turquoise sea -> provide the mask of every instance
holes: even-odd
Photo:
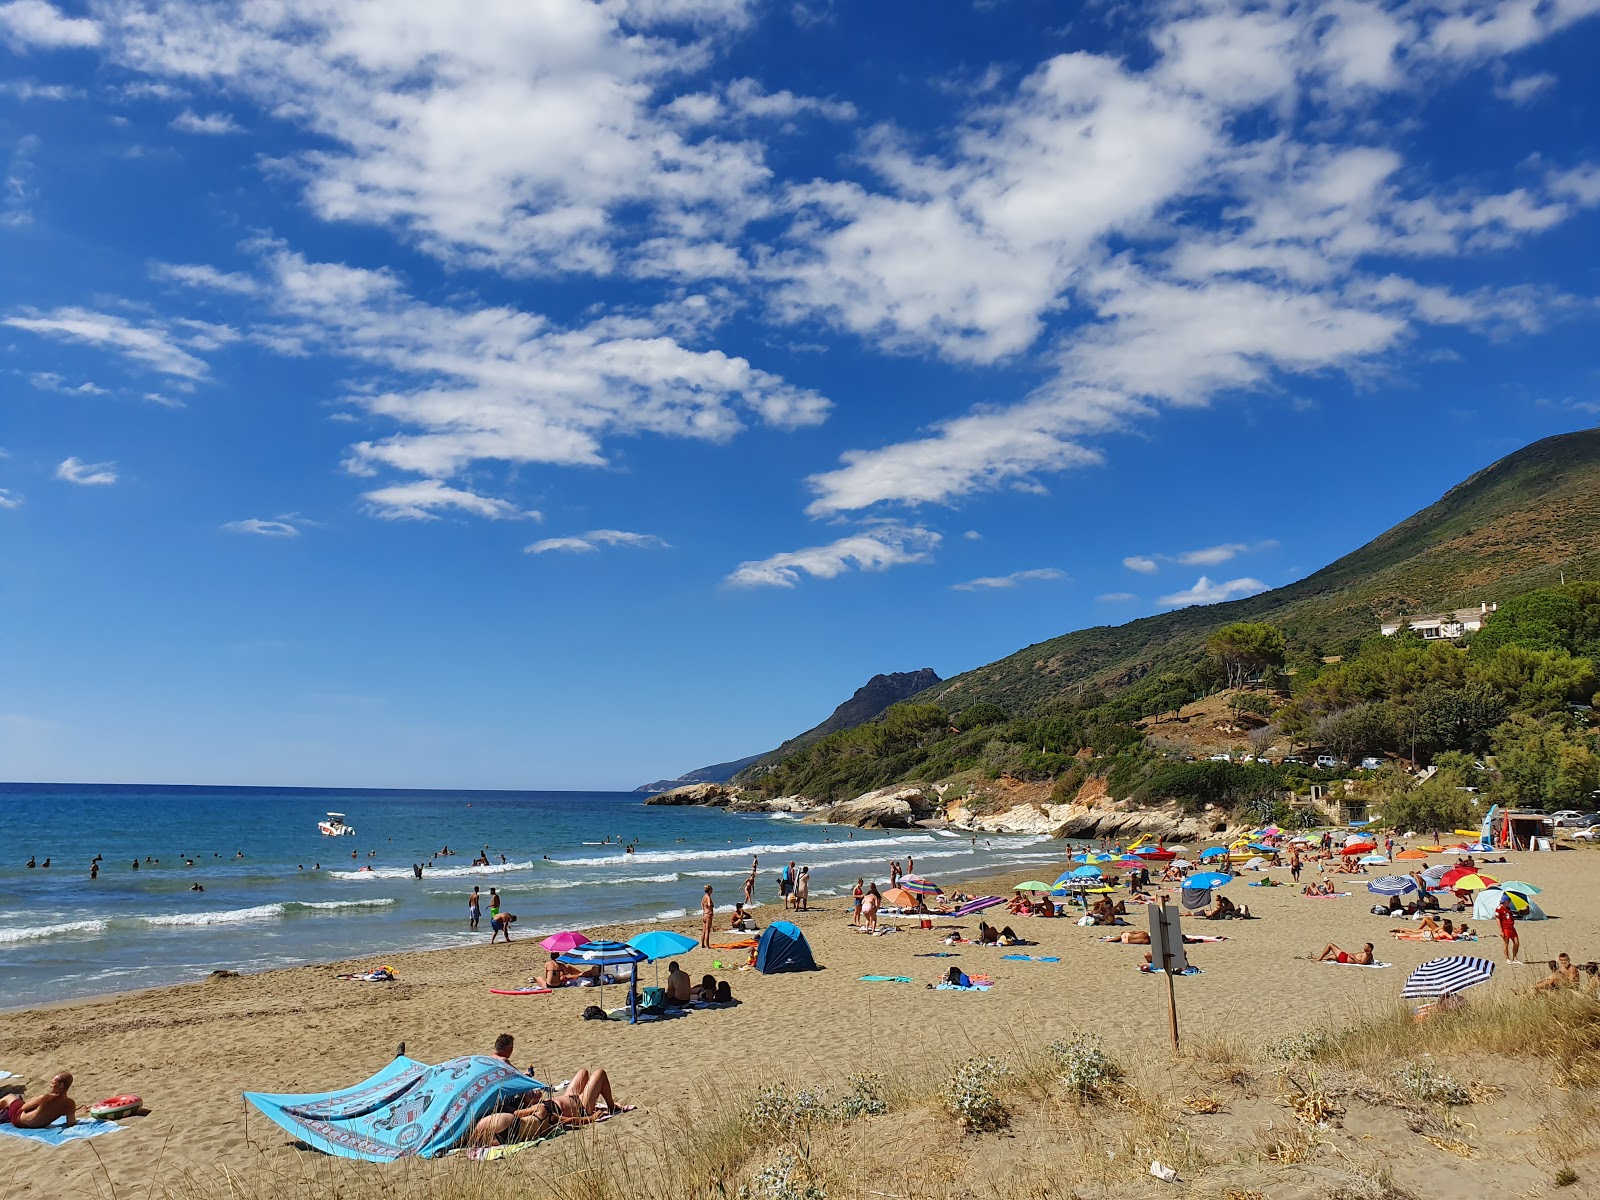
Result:
[[[487,941],[487,912],[478,933],[467,929],[467,896],[473,885],[499,888],[519,939],[614,921],[677,918],[698,907],[701,888],[710,882],[722,908],[736,898],[753,854],[761,857],[756,902],[777,904],[776,871],[790,859],[811,867],[814,898],[846,891],[858,876],[885,878],[889,860],[915,856],[918,873],[930,876],[1060,861],[1060,846],[1036,837],[969,837],[948,831],[869,831],[805,824],[786,815],[738,814],[697,807],[647,806],[639,793],[391,791],[0,783],[0,1008],[196,979],[219,967],[242,971]],[[316,827],[329,811],[343,812],[354,837],[324,837]],[[468,865],[487,846],[491,866]],[[95,855],[101,856],[98,878],[89,876]]]

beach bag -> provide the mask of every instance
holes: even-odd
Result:
[[[642,1002],[640,1006],[642,1011],[659,1011],[664,1009],[666,1005],[666,992],[665,988],[649,986],[641,989],[642,997]]]
[[[583,1010],[582,1019],[587,1020],[604,1020],[608,1019],[608,1015],[605,1010],[596,1005],[590,1005]]]

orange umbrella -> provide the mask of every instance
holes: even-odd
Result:
[[[914,908],[917,902],[917,898],[902,888],[895,887],[885,890],[882,894],[882,901],[889,906],[905,908]]]
[[[1421,850],[1412,849],[1403,851],[1393,856],[1397,860],[1425,860],[1429,855]]]

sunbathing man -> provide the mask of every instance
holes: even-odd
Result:
[[[470,1144],[485,1145],[535,1139],[560,1126],[575,1126],[599,1119],[602,1106],[606,1114],[628,1111],[630,1106],[619,1106],[614,1099],[608,1077],[604,1070],[590,1071],[580,1068],[563,1094],[536,1101],[529,1106],[483,1117],[475,1124],[469,1138]]]
[[[30,1099],[25,1099],[21,1092],[0,1096],[0,1123],[9,1124],[18,1129],[43,1129],[62,1117],[66,1118],[65,1123],[68,1127],[76,1123],[75,1113],[77,1106],[69,1094],[73,1079],[72,1073],[63,1071],[54,1076],[47,1092]]]
[[[691,1000],[693,987],[691,979],[678,962],[674,961],[669,964],[669,972],[665,991],[668,1002],[679,1006],[688,1004]]]
[[[1580,982],[1580,970],[1572,964],[1567,953],[1562,952],[1557,959],[1549,963],[1551,973],[1546,979],[1535,984],[1533,988],[1534,992],[1563,989],[1569,987],[1576,988]]]
[[[1373,945],[1369,943],[1364,944],[1363,949],[1354,955],[1345,952],[1335,944],[1330,943],[1314,959],[1319,962],[1329,961],[1344,964],[1371,966],[1374,961]]]
[[[1117,934],[1105,936],[1099,939],[1103,942],[1131,945],[1147,945],[1151,944],[1150,934],[1146,931],[1134,929],[1126,929]]]

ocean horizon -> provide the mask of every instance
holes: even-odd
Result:
[[[883,878],[890,860],[912,857],[931,878],[1058,860],[1061,851],[1038,836],[969,835],[947,830],[866,830],[804,823],[789,814],[739,813],[695,806],[650,806],[644,793],[0,782],[0,1001],[7,1008],[194,980],[220,969],[249,971],[488,942],[487,900],[479,930],[468,927],[467,898],[473,886],[498,889],[520,942],[561,930],[615,923],[677,920],[697,909],[702,886],[712,884],[719,909],[730,909],[755,855],[761,860],[755,897],[764,924],[777,900],[776,871],[790,859],[810,867],[814,898],[846,892],[857,877]],[[317,825],[331,811],[343,812],[354,836],[325,837]]]

